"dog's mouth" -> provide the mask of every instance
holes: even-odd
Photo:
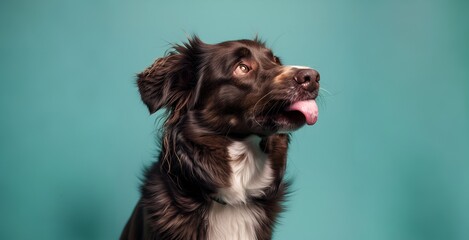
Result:
[[[317,122],[318,116],[318,107],[316,101],[313,99],[309,100],[298,101],[293,103],[286,108],[284,110],[286,116],[295,119],[302,117],[306,123],[306,124],[311,125],[315,124]]]
[[[267,126],[270,126],[271,124],[280,131],[292,131],[297,129],[306,124],[308,125],[312,125],[316,123],[318,118],[318,112],[319,114],[317,103],[313,98],[308,100],[302,100],[293,102],[283,103],[273,107],[275,110],[270,109],[269,113],[261,114],[257,119],[257,123],[263,123]]]

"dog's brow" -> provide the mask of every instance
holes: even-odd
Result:
[[[273,59],[274,58],[274,54],[273,53],[270,49],[267,49],[267,53],[266,53],[269,58]]]
[[[241,47],[239,48],[238,48],[237,52],[239,55],[239,57],[243,58],[247,58],[251,56],[252,54],[250,49],[246,47]]]
[[[267,50],[266,54],[268,58],[272,61],[276,63],[280,63],[279,58],[273,54],[272,50],[268,49]]]

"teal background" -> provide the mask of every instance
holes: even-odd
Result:
[[[1,37],[0,42],[0,239],[88,239],[117,239],[138,197],[139,178],[143,167],[151,162],[156,151],[155,137],[156,116],[149,116],[137,93],[133,77],[166,51],[170,43],[184,41],[187,35],[196,33],[208,43],[241,38],[252,38],[258,33],[286,64],[311,66],[320,71],[322,82],[319,122],[315,126],[303,128],[294,134],[289,155],[288,175],[295,180],[287,211],[280,220],[274,239],[371,240],[469,240],[469,5],[467,1],[422,0],[364,1],[328,0],[306,1],[142,1],[48,0],[40,1],[2,0],[0,4]]]

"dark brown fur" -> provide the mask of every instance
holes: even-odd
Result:
[[[244,139],[251,135],[257,135],[263,138],[259,146],[270,158],[275,178],[272,185],[265,189],[263,197],[251,197],[247,203],[258,207],[264,211],[266,217],[258,219],[257,239],[270,239],[277,216],[281,211],[287,184],[282,181],[285,170],[289,135],[277,133],[279,129],[296,129],[304,123],[304,119],[298,120],[298,116],[285,113],[282,109],[294,100],[317,97],[318,85],[311,91],[305,91],[291,80],[296,72],[287,72],[280,62],[262,42],[247,40],[230,41],[212,45],[206,44],[194,36],[187,44],[174,46],[174,51],[167,56],[156,60],[153,65],[138,75],[137,83],[142,99],[152,114],[162,108],[167,108],[167,117],[163,128],[161,152],[158,160],[154,165],[147,169],[141,189],[141,197],[122,234],[120,239],[206,239],[208,222],[207,213],[214,202],[213,198],[218,189],[230,186],[231,169],[228,160],[227,147],[234,141]],[[240,76],[232,73],[240,62],[246,62],[252,69],[248,74]],[[277,76],[282,76],[281,81],[274,81]]]

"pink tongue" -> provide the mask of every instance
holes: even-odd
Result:
[[[312,125],[317,122],[318,116],[318,107],[315,100],[308,100],[304,101],[299,101],[294,103],[287,108],[287,111],[298,111],[302,113],[305,117],[306,118],[306,122],[308,125]]]

